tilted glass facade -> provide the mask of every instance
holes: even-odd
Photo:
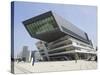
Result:
[[[54,19],[51,15],[50,17],[45,18],[41,20],[31,23],[27,25],[26,26],[28,30],[32,35],[36,34],[40,34],[40,33],[52,31],[56,26]]]
[[[66,35],[70,35],[70,36],[75,38],[79,40],[88,44],[90,44],[90,42],[86,33],[78,28],[76,27],[72,24],[61,17],[57,15],[56,14],[51,12],[50,10],[49,12],[47,12],[43,14],[38,15],[29,19],[25,21],[23,21],[23,23],[28,31],[30,33],[31,37],[36,38],[42,40],[46,42],[51,42],[62,37]],[[52,37],[52,38],[49,37],[53,36]]]

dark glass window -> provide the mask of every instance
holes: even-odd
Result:
[[[50,16],[46,18],[35,22],[31,24],[27,25],[28,29],[29,30],[31,34],[39,34],[45,32],[52,31],[54,28],[56,23],[55,22],[52,16]]]

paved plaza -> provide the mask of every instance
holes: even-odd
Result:
[[[83,70],[96,69],[97,67],[97,62],[93,61],[90,61],[78,60],[76,64],[75,61],[64,61],[50,62],[35,62],[34,66],[31,65],[31,63],[18,62],[20,63],[15,62],[14,69],[16,74],[17,73],[27,73],[42,72],[49,72],[54,71],[52,72],[57,71],[62,71],[77,70]]]

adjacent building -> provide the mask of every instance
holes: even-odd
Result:
[[[23,60],[21,61],[27,62],[31,62],[32,60],[32,59],[36,62],[44,60],[43,59],[40,54],[38,50],[34,50],[32,51],[28,49],[28,46],[23,46],[23,48],[21,52],[17,55],[17,59],[19,59],[19,58]]]
[[[42,41],[37,42],[36,45],[40,53],[43,58],[43,60],[47,61],[48,60],[54,61],[59,60],[67,60],[84,59],[88,59],[96,55],[96,51],[94,49],[91,41],[88,37],[87,33],[83,31],[71,23],[55,13],[51,11],[44,13],[29,19],[23,22],[24,25],[31,37],[34,38],[41,40]]]
[[[28,48],[28,46],[23,46],[23,48],[21,52],[17,55],[17,58],[20,58],[26,62],[30,62],[30,59],[31,53]]]

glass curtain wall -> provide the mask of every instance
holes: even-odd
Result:
[[[48,17],[44,19],[37,21],[28,25],[26,25],[27,28],[30,34],[34,35],[35,34],[40,34],[40,33],[52,31],[56,25],[56,24],[53,17],[51,16],[49,17]]]

